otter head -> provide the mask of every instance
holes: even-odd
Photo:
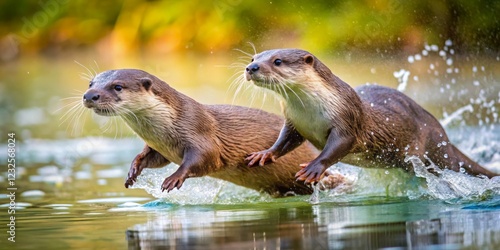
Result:
[[[155,99],[151,90],[153,83],[152,76],[144,71],[131,69],[124,69],[120,70],[112,70],[103,72],[95,76],[91,81],[89,85],[89,89],[83,94],[83,105],[88,108],[93,110],[96,114],[105,116],[130,115],[138,113],[138,111],[146,109],[154,105]],[[149,95],[150,98],[144,97]]]
[[[314,84],[320,84],[324,81],[322,73],[325,69],[329,71],[327,67],[322,64],[316,57],[307,51],[296,49],[279,49],[275,50],[270,50],[262,52],[254,56],[251,63],[246,67],[245,72],[246,80],[252,81],[255,85],[273,90],[285,96],[284,91],[303,88],[314,89]]]

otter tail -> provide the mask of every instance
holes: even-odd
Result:
[[[451,145],[454,152],[455,158],[455,163],[462,167],[468,173],[475,176],[480,175],[484,175],[488,177],[489,178],[491,178],[495,176],[499,176],[500,174],[490,171],[481,166],[477,163],[469,158],[453,145]]]

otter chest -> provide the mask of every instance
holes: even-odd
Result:
[[[315,108],[309,108],[301,109],[293,108],[286,111],[286,116],[293,124],[298,132],[306,139],[319,149],[323,149],[326,143],[328,137],[328,133],[332,125],[332,124],[326,115],[322,111],[321,109]]]
[[[168,126],[160,127],[151,126],[151,124],[164,124],[160,121],[150,119],[151,123],[140,122],[136,122],[136,120],[131,120],[135,122],[130,122],[126,120],[130,128],[140,137],[144,140],[147,145],[158,152],[167,159],[172,162],[177,164],[181,164],[183,157],[183,148],[181,143],[176,139],[182,137],[174,130],[169,128]]]

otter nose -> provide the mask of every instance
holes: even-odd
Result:
[[[258,64],[256,63],[254,63],[250,65],[246,68],[246,72],[250,73],[250,74],[255,72],[259,70],[260,68]]]
[[[83,97],[84,101],[90,102],[94,102],[98,100],[100,97],[101,96],[97,93],[89,91],[90,92],[85,93]]]

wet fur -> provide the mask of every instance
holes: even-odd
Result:
[[[294,49],[277,49],[263,52],[254,56],[251,63],[247,66],[245,74],[247,80],[251,80],[258,86],[275,91],[284,99],[284,114],[289,126],[283,129],[295,130],[319,149],[323,150],[319,157],[310,163],[297,174],[298,179],[308,182],[318,181],[320,176],[329,165],[340,161],[364,167],[401,167],[412,172],[412,165],[405,162],[405,157],[414,155],[419,157],[428,164],[432,161],[440,167],[460,171],[461,166],[470,175],[483,175],[490,177],[498,175],[483,168],[466,156],[450,143],[445,131],[437,120],[419,105],[401,92],[385,87],[373,85],[366,85],[354,89],[337,77],[320,61],[313,55],[306,51]],[[279,138],[273,147],[265,151],[253,153],[249,159],[253,161],[282,155],[274,149],[286,142],[291,142],[289,138]],[[276,59],[282,60],[279,66],[275,64]]]
[[[203,105],[177,91],[156,77],[140,70],[126,69],[103,72],[95,77],[86,93],[85,106],[95,110],[104,110],[100,114],[119,115],[146,143],[145,149],[133,160],[126,184],[127,187],[133,184],[143,168],[158,168],[173,162],[181,166],[172,176],[166,178],[161,188],[168,191],[180,187],[185,179],[192,177],[210,176],[232,182],[236,184],[277,196],[281,196],[292,193],[297,194],[311,194],[312,189],[304,184],[295,181],[294,174],[300,169],[299,164],[312,159],[317,155],[316,150],[308,144],[304,144],[278,161],[263,168],[249,168],[244,160],[245,156],[248,152],[263,150],[271,146],[278,136],[283,120],[277,116],[260,110],[230,105]],[[112,87],[118,84],[124,88],[117,93]],[[101,96],[96,102],[89,100],[95,95]]]

